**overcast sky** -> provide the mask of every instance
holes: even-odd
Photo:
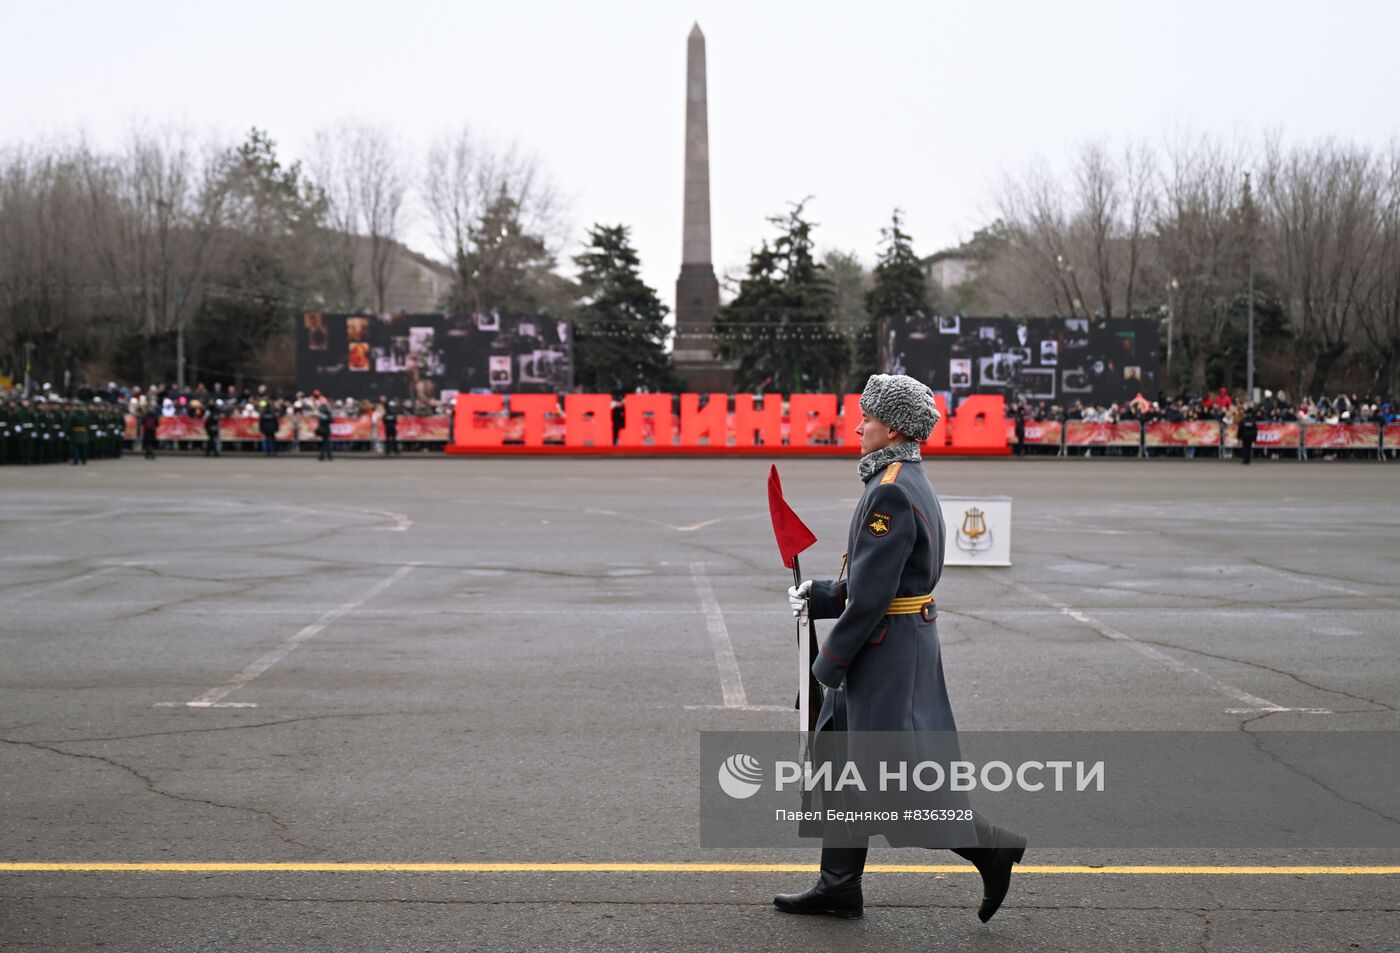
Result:
[[[1400,131],[1399,4],[1384,2],[964,2],[859,3],[667,2],[505,3],[328,0],[21,3],[4,3],[5,55],[0,60],[0,142],[32,142],[81,130],[99,143],[114,144],[135,120],[173,121],[234,140],[253,124],[268,130],[288,157],[301,155],[317,127],[351,115],[390,125],[417,163],[435,135],[466,123],[485,135],[535,151],[567,197],[576,237],[593,221],[630,225],[648,279],[670,303],[680,262],[686,37],[694,20],[707,34],[714,260],[720,272],[741,270],[751,248],[771,230],[764,219],[809,194],[820,246],[853,250],[869,263],[892,207],[902,206],[921,255],[960,241],[991,217],[991,189],[1003,171],[1042,161],[1058,164],[1086,139],[1162,141],[1179,129],[1253,139],[1273,127],[1295,140],[1327,136],[1384,146]],[[410,244],[436,256],[422,210],[414,205]]]

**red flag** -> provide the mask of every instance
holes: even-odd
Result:
[[[816,538],[784,500],[776,466],[774,464],[770,470],[768,489],[770,512],[776,539],[785,567],[792,569],[794,557],[816,542]]]

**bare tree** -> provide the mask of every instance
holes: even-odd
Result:
[[[824,252],[821,259],[831,283],[834,296],[835,327],[850,338],[862,333],[869,321],[865,300],[872,284],[871,274],[863,265],[855,252],[832,248]]]
[[[157,369],[156,343],[162,336],[175,335],[180,346],[185,328],[202,303],[207,277],[216,253],[228,187],[228,150],[212,146],[196,147],[187,131],[167,130],[156,134],[139,129],[131,133],[124,151],[109,158],[84,149],[81,157],[93,247],[113,301],[130,326],[145,336],[144,372],[151,378]],[[183,384],[183,359],[177,359],[177,380]]]
[[[1139,297],[1141,274],[1147,262],[1153,216],[1158,202],[1152,152],[1144,146],[1130,145],[1117,159],[1103,143],[1083,145],[1076,156],[1069,185],[1039,162],[1020,173],[1006,177],[997,197],[1005,243],[983,286],[996,289],[1010,310],[1025,313],[1055,313],[1086,317],[1096,313],[1104,318],[1134,314]]]
[[[369,240],[370,256],[370,273],[377,313],[385,313],[387,293],[399,252],[400,216],[406,188],[403,164],[390,136],[385,130],[364,125],[354,138],[354,167],[364,231]]]
[[[439,137],[430,148],[425,169],[423,195],[441,253],[452,263],[455,274],[453,298],[459,305],[476,308],[500,306],[500,274],[513,271],[522,258],[551,259],[560,251],[565,234],[562,198],[537,158],[514,147],[499,149],[477,137],[464,126],[455,133]],[[482,234],[483,223],[489,220],[494,230],[490,236]]]
[[[1377,165],[1376,173],[1379,178],[1376,209],[1377,239],[1356,307],[1358,322],[1367,341],[1375,351],[1374,381],[1386,394],[1393,395],[1400,391],[1400,143],[1395,143]]]
[[[1010,293],[1008,302],[1012,310],[1024,313],[1059,312],[1072,317],[1086,313],[1083,295],[1074,266],[1070,232],[1070,218],[1062,185],[1038,163],[1019,176],[1008,176],[1003,182],[998,199],[1001,216],[1006,226],[1007,253],[1000,265],[1003,272],[1001,287]]]
[[[1285,150],[1276,134],[1266,142],[1261,192],[1267,208],[1265,245],[1283,292],[1293,329],[1295,387],[1314,394],[1322,393],[1334,366],[1351,345],[1368,262],[1382,239],[1376,210],[1382,186],[1373,157],[1365,150],[1328,143]]]
[[[1162,202],[1155,226],[1159,260],[1168,285],[1167,294],[1172,320],[1169,330],[1182,344],[1189,366],[1188,384],[1198,389],[1206,387],[1207,363],[1213,355],[1227,354],[1226,337],[1232,302],[1246,283],[1237,252],[1243,239],[1233,212],[1240,196],[1247,160],[1242,148],[1209,139],[1178,140],[1169,147],[1161,184]]]
[[[36,371],[44,378],[57,378],[65,371],[72,371],[95,343],[92,321],[96,277],[86,240],[84,192],[80,166],[71,150],[15,148],[0,159],[0,340],[14,356],[13,363],[18,368],[23,345],[35,347]]]
[[[360,191],[357,187],[350,150],[346,145],[345,126],[335,128],[318,130],[314,136],[310,152],[309,166],[311,174],[325,201],[325,230],[321,233],[323,254],[338,286],[338,305],[348,311],[361,310],[360,283],[357,266],[358,236],[361,219],[360,206]]]
[[[407,185],[402,158],[387,129],[361,122],[344,121],[316,133],[311,150],[310,171],[325,198],[327,227],[323,236],[323,247],[340,289],[340,305],[348,310],[359,310],[365,302],[361,290],[360,263],[362,239],[368,243],[368,285],[376,312],[384,312],[400,246],[401,216]]]
[[[1102,144],[1094,143],[1086,146],[1080,152],[1076,174],[1079,212],[1076,230],[1082,233],[1087,271],[1095,282],[1103,318],[1113,318],[1115,252],[1113,245],[1118,236],[1119,212],[1122,199],[1118,171]]]
[[[1125,267],[1124,312],[1128,317],[1134,315],[1134,302],[1141,274],[1148,262],[1150,229],[1158,207],[1155,155],[1145,144],[1130,145],[1124,151],[1123,166],[1123,177],[1127,207],[1126,230],[1127,258]]]
[[[456,298],[466,300],[470,276],[464,268],[471,245],[470,236],[473,225],[482,213],[484,205],[480,189],[480,163],[479,147],[471,131],[465,126],[454,136],[442,136],[433,142],[428,153],[423,192],[427,211],[432,222],[440,251],[453,266],[457,284]]]

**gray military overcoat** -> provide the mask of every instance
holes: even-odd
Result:
[[[945,682],[935,609],[927,620],[919,614],[888,615],[886,611],[894,598],[932,594],[940,576],[944,559],[944,525],[939,502],[920,460],[893,462],[870,476],[852,518],[848,535],[848,579],[813,581],[808,606],[813,618],[837,620],[823,639],[811,673],[827,688],[817,723],[818,740],[824,732],[955,732],[956,724]],[[970,821],[965,827],[942,825],[935,836],[924,837],[907,826],[877,826],[866,833],[883,833],[892,846],[952,846],[949,836],[966,845],[976,843]],[[966,807],[966,798],[933,798],[936,808],[958,803]],[[937,746],[940,759],[949,750],[945,742]],[[802,833],[815,834],[816,830],[808,824]],[[824,803],[818,791],[814,806]]]

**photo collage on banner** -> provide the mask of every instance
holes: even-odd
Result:
[[[888,373],[907,373],[955,399],[971,394],[1002,394],[1009,400],[1070,406],[1076,401],[1089,405],[1128,401],[1139,393],[1154,399],[1158,388],[1159,344],[1158,322],[1151,319],[1128,319],[971,317],[956,315],[891,323],[882,344],[882,365]]]
[[[305,313],[297,329],[297,387],[304,392],[318,390],[332,398],[442,399],[454,392],[566,392],[573,386],[572,337],[569,323],[542,315],[503,314],[493,311],[482,314],[391,314],[376,316],[317,313]]]

